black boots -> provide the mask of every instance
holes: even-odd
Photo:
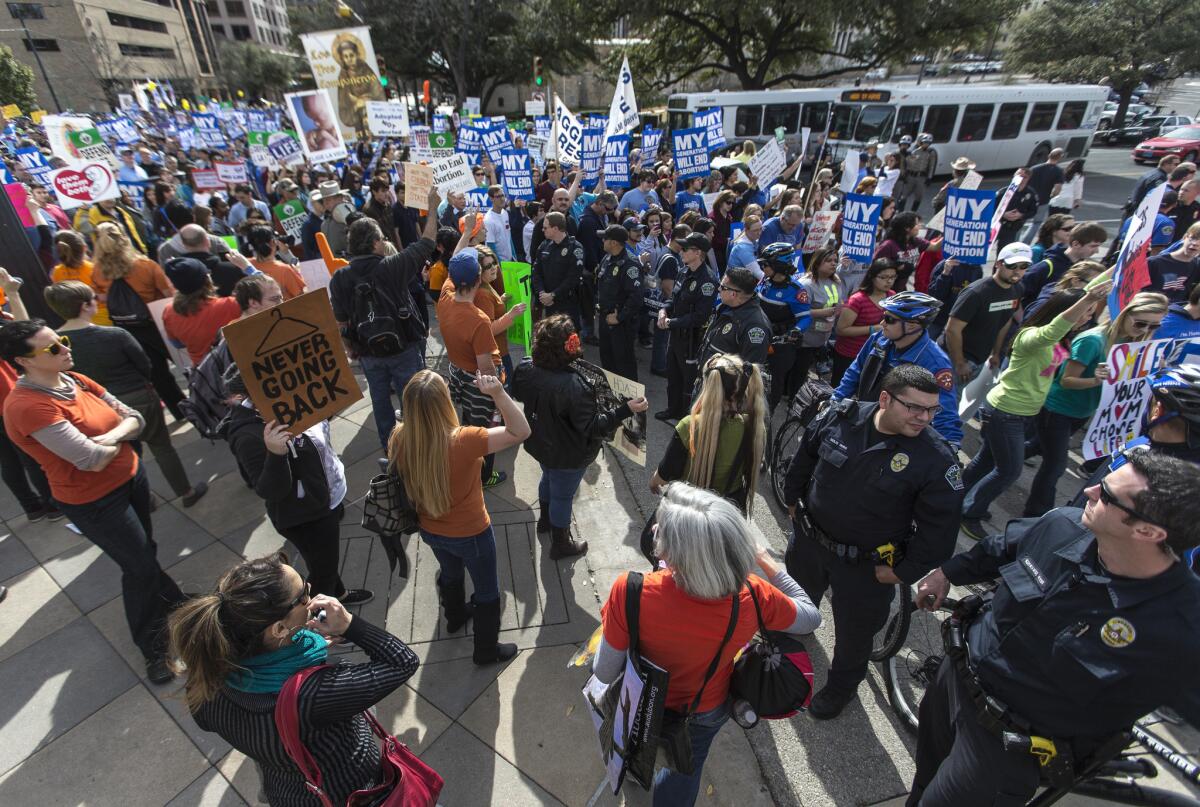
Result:
[[[465,580],[447,584],[442,582],[439,575],[435,582],[438,590],[438,597],[446,619],[446,628],[449,633],[455,633],[463,629],[474,614],[474,603],[466,603],[465,590]]]
[[[563,528],[551,527],[552,543],[549,555],[554,560],[586,554],[588,547],[587,541],[580,542],[574,541],[571,537],[569,527]]]
[[[549,514],[549,503],[540,503],[539,517],[536,526],[536,533],[541,534],[551,531],[551,526]]]
[[[474,642],[473,661],[477,666],[506,661],[514,657],[517,652],[517,645],[508,643],[498,643],[500,624],[500,599],[491,602],[474,604]]]

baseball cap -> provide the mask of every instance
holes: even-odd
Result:
[[[177,291],[186,295],[191,294],[203,288],[209,277],[209,273],[205,264],[195,258],[177,257],[166,262],[164,269],[167,276]]]
[[[618,225],[610,225],[603,231],[602,238],[604,240],[616,241],[623,244],[628,242],[628,232],[624,226]]]
[[[273,189],[276,194],[281,194],[285,192],[290,192],[298,190],[298,187],[295,182],[288,178],[284,178],[277,181],[274,185]]]
[[[700,233],[692,233],[682,240],[683,249],[696,249],[706,254],[711,248],[711,242],[709,238]]]
[[[448,265],[448,275],[456,287],[469,287],[475,284],[480,276],[480,269],[477,250],[473,248],[465,248],[451,258]]]
[[[1019,242],[1013,242],[1001,249],[996,259],[1008,265],[1020,264],[1021,263],[1031,264],[1033,261],[1032,249],[1029,245]]]
[[[1169,216],[1159,213],[1156,217],[1152,232],[1151,241],[1151,246],[1157,247],[1169,245],[1174,240],[1175,226],[1175,221]]]
[[[627,217],[622,223],[623,228],[630,232],[637,232],[644,231],[646,228],[639,220],[633,217]]]

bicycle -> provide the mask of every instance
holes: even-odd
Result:
[[[784,486],[787,470],[804,430],[816,415],[822,404],[832,396],[833,390],[819,378],[805,382],[788,403],[787,417],[769,442],[769,468],[772,490],[779,507],[786,509],[789,504],[785,501]]]

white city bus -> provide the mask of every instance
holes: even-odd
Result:
[[[1086,156],[1109,90],[1095,85],[1040,84],[1022,85],[931,85],[919,86],[841,87],[675,94],[668,99],[668,125],[673,129],[690,127],[694,112],[716,106],[723,107],[726,141],[731,144],[747,139],[765,143],[781,127],[790,150],[797,149],[803,127],[811,129],[808,157],[813,157],[827,139],[834,159],[872,139],[896,144],[902,136],[930,132],[939,153],[938,173],[949,173],[951,160],[964,155],[975,162],[979,171],[1006,170],[1043,161],[1052,148],[1062,147],[1070,158]],[[885,144],[880,153],[890,150]]]

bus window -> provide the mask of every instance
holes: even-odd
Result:
[[[671,111],[669,114],[669,124],[672,131],[678,131],[692,127],[692,121],[693,117],[691,112],[683,111]]]
[[[736,114],[735,135],[739,137],[756,136],[762,134],[762,105],[738,106]]]
[[[967,104],[958,131],[957,141],[962,142],[973,142],[986,139],[987,134],[995,107],[994,104]]]
[[[895,117],[895,108],[889,105],[870,105],[863,108],[861,115],[856,126],[854,139],[864,143],[875,138],[881,142],[887,142],[890,137]]]
[[[1079,128],[1083,120],[1087,106],[1087,102],[1081,101],[1077,102],[1065,102],[1058,120],[1057,127],[1058,130],[1073,130]]]
[[[797,104],[766,104],[762,130],[763,135],[773,135],[777,128],[782,127],[785,134],[793,134],[798,131],[797,124],[801,105]]]
[[[1026,132],[1043,131],[1049,131],[1053,122],[1058,108],[1058,102],[1042,102],[1035,103],[1026,126]]]
[[[1018,136],[1028,108],[1028,103],[1005,103],[1000,106],[992,136],[992,140],[1009,139],[1014,139]]]
[[[958,116],[959,105],[939,105],[929,107],[928,113],[925,124],[925,131],[932,135],[935,142],[945,143],[950,141],[953,130],[954,124]]]
[[[892,137],[892,142],[898,142],[901,136],[907,135],[915,139],[920,132],[924,109],[922,106],[905,106],[900,108],[894,133]]]
[[[801,128],[808,127],[812,133],[824,133],[829,117],[829,102],[819,102],[817,103],[806,103],[803,107],[800,124]]]
[[[828,139],[833,140],[850,140],[860,108],[856,105],[844,105],[838,104],[833,107],[831,120],[829,128]]]

